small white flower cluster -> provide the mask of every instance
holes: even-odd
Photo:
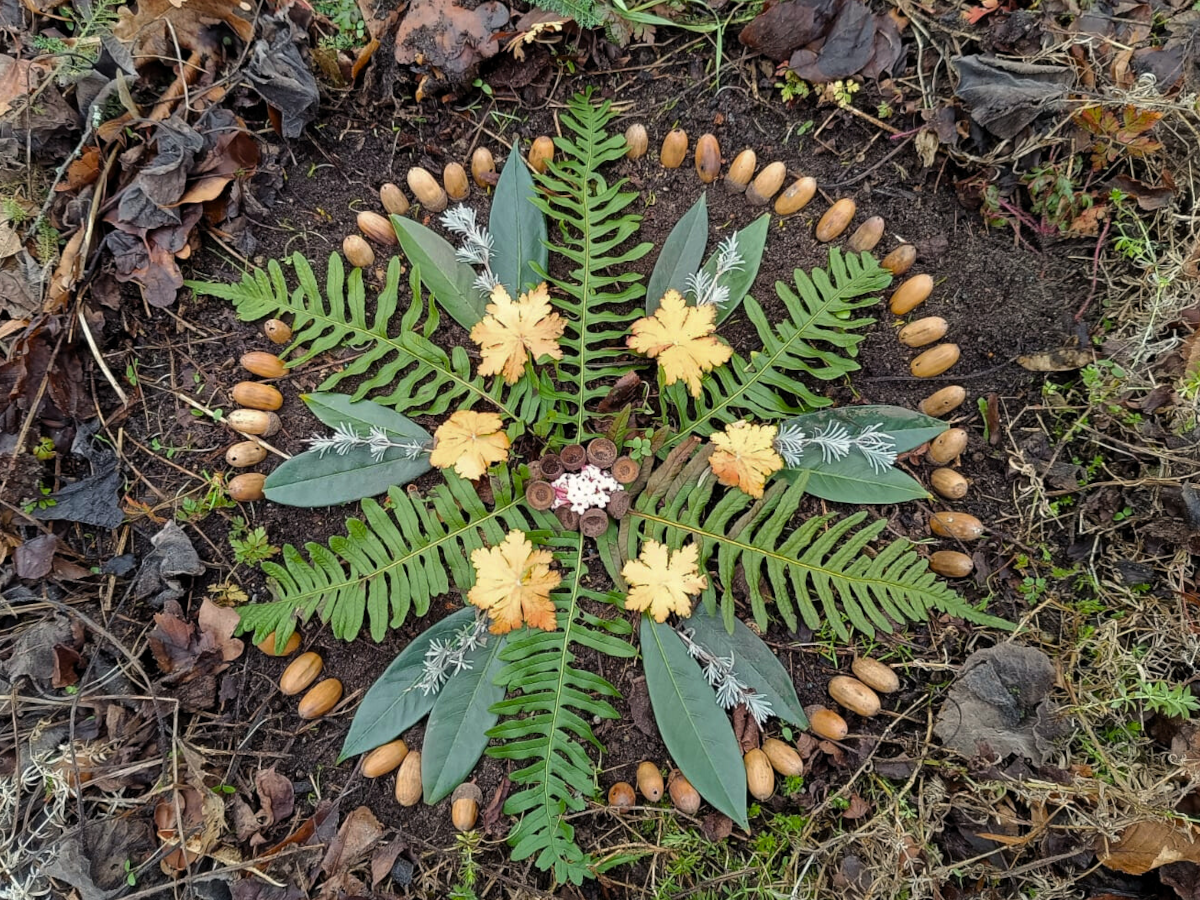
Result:
[[[581,514],[592,508],[602,508],[606,507],[613,493],[621,489],[621,485],[611,475],[594,465],[587,464],[579,472],[566,472],[551,483],[555,493],[554,509],[569,505],[572,511]]]
[[[718,703],[726,709],[732,709],[743,703],[761,729],[774,713],[769,701],[737,678],[732,653],[727,657],[719,657],[694,639],[694,630],[679,625],[676,630],[691,657],[701,664],[706,680],[715,689]]]
[[[456,252],[457,259],[470,265],[482,266],[483,270],[476,278],[474,285],[481,293],[490,294],[495,287],[499,285],[499,280],[491,270],[491,262],[494,251],[494,238],[486,227],[478,225],[475,210],[461,204],[441,215],[441,224],[448,230],[463,237],[463,244]]]
[[[467,654],[480,647],[487,646],[488,620],[486,614],[479,614],[473,622],[465,625],[449,639],[431,641],[425,655],[423,677],[414,687],[420,689],[424,695],[438,691],[452,675],[464,670],[471,671],[472,665],[466,658]]]
[[[388,449],[396,448],[404,451],[404,458],[415,459],[423,453],[429,452],[429,447],[415,440],[393,441],[385,429],[379,426],[372,426],[368,436],[362,436],[348,423],[339,423],[330,436],[310,438],[307,442],[321,457],[331,450],[338,455],[344,455],[356,447],[369,447],[372,459],[376,462],[381,462]]]
[[[741,270],[744,260],[738,247],[736,231],[719,244],[715,271],[711,274],[702,270],[689,276],[686,283],[687,290],[693,294],[696,306],[715,305],[719,307],[729,301],[730,293],[728,285],[720,283],[722,278],[729,273]]]
[[[823,462],[827,464],[845,457],[854,449],[866,458],[875,472],[882,472],[894,464],[897,456],[893,437],[881,431],[882,426],[878,424],[869,426],[855,436],[851,436],[849,429],[842,423],[830,421],[823,430],[815,434],[809,434],[796,425],[786,425],[781,428],[775,440],[775,448],[788,466],[800,466],[802,455],[810,445],[820,449]]]

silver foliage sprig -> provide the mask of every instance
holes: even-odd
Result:
[[[500,283],[498,277],[492,272],[491,263],[494,252],[494,238],[487,228],[477,223],[475,210],[462,204],[444,212],[440,221],[445,228],[463,239],[462,246],[456,250],[456,258],[470,265],[484,267],[475,280],[474,285],[481,293],[490,294]]]
[[[821,432],[810,433],[795,423],[782,426],[775,440],[775,448],[788,466],[800,466],[804,452],[811,446],[820,449],[823,462],[827,464],[844,458],[854,451],[859,452],[877,473],[884,471],[896,462],[895,439],[883,431],[881,422],[868,426],[856,435],[851,435],[850,431],[842,422],[830,421]]]
[[[463,626],[451,637],[445,640],[437,639],[431,641],[425,653],[422,678],[409,690],[420,689],[424,695],[439,691],[449,678],[460,671],[470,671],[473,665],[465,658],[470,652],[487,645],[489,620],[486,614],[480,612],[473,621]]]
[[[723,277],[735,271],[743,269],[744,259],[738,246],[737,232],[734,232],[718,245],[715,268],[713,274],[702,270],[689,276],[686,283],[686,290],[694,295],[696,306],[716,305],[720,307],[727,303],[730,297],[729,285],[720,283]]]
[[[765,697],[741,681],[736,674],[734,656],[720,657],[695,640],[694,630],[678,625],[676,630],[691,657],[701,665],[707,682],[715,689],[718,703],[725,709],[732,709],[743,703],[761,729],[774,713],[770,703]]]
[[[416,459],[423,453],[429,452],[430,447],[423,443],[415,440],[394,441],[385,429],[379,426],[372,426],[367,436],[361,434],[349,423],[343,422],[338,424],[330,435],[311,438],[306,442],[322,456],[331,451],[341,456],[358,447],[369,447],[373,461],[381,462],[388,449],[402,449],[406,459]]]

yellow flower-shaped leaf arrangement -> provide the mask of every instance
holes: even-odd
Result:
[[[473,550],[471,558],[476,574],[476,583],[468,592],[468,602],[486,611],[493,622],[489,630],[496,634],[505,634],[526,624],[531,627],[551,631],[556,629],[555,607],[549,593],[561,583],[561,574],[550,567],[553,555],[547,550],[535,550],[524,532],[513,529],[499,546]]]

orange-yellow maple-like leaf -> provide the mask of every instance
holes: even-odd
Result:
[[[523,373],[529,354],[535,360],[543,356],[561,360],[563,353],[557,342],[566,327],[563,318],[552,311],[546,283],[542,282],[537,288],[514,301],[503,286],[497,286],[492,292],[491,301],[486,308],[487,315],[473,327],[470,337],[481,349],[482,360],[478,371],[484,375],[502,374],[508,384],[516,383]]]
[[[468,602],[486,611],[492,620],[490,632],[503,635],[523,624],[549,631],[556,630],[555,607],[549,593],[561,583],[561,573],[550,568],[552,553],[546,550],[534,550],[524,531],[512,530],[498,547],[476,549],[471,556],[476,574],[476,584],[468,592]]]
[[[632,335],[626,340],[630,349],[659,360],[668,385],[681,380],[686,382],[693,397],[701,394],[701,378],[703,373],[727,362],[732,354],[731,348],[712,335],[715,329],[717,310],[715,305],[689,307],[680,293],[672,289],[665,294],[653,316],[641,318],[631,325]]]
[[[766,478],[783,467],[784,462],[775,449],[774,442],[778,430],[776,426],[755,425],[742,421],[731,423],[723,432],[714,433],[710,439],[716,448],[709,458],[709,465],[721,484],[728,486],[735,486],[752,497],[762,498]]]
[[[697,562],[699,549],[695,544],[688,545],[671,554],[666,546],[650,539],[643,546],[638,558],[627,562],[622,569],[622,575],[630,587],[625,600],[626,610],[648,611],[661,624],[672,611],[683,617],[689,616],[692,608],[691,597],[705,589],[708,584],[706,575],[699,574]]]
[[[507,459],[510,442],[502,430],[503,422],[498,414],[464,410],[453,413],[435,432],[435,445],[430,457],[431,464],[439,468],[453,467],[460,476],[473,480],[479,478],[490,465]]]

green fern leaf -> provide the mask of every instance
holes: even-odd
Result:
[[[595,0],[539,0],[535,5],[542,9],[555,14],[573,19],[581,29],[588,29],[597,27],[605,23],[609,17],[608,10]]]

